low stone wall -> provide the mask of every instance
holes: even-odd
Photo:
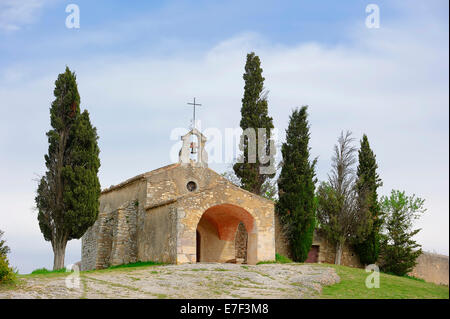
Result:
[[[109,266],[129,263],[137,261],[136,233],[137,215],[137,206],[135,201],[130,201],[119,208],[110,212],[104,211],[100,213],[98,219],[95,223],[85,234],[82,239],[82,270],[99,269],[105,268]]]
[[[319,246],[319,258],[318,262],[323,263],[334,264],[336,255],[336,245],[332,243],[316,232],[315,232],[313,240],[313,245]],[[352,250],[351,245],[345,244],[342,250],[341,261],[341,265],[358,268],[362,268],[363,266],[360,261],[358,255]]]
[[[439,284],[447,285],[448,287],[449,281],[449,257],[444,255],[437,254],[426,252],[419,256],[417,260],[417,264],[409,275],[412,276],[423,279],[428,282]]]

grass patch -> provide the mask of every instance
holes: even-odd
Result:
[[[449,299],[449,287],[426,282],[416,278],[401,277],[383,273],[380,273],[380,288],[376,288],[368,289],[365,284],[365,280],[370,273],[366,273],[364,269],[353,268],[344,266],[332,265],[325,266],[334,268],[341,279],[341,282],[330,286],[323,287],[321,298],[344,299]]]
[[[195,271],[193,272],[202,271],[208,271],[208,269],[204,268],[194,268],[192,269],[188,269],[185,271]]]
[[[164,263],[156,262],[152,261],[148,261],[144,262],[140,261],[138,262],[125,264],[112,266],[111,266],[106,269],[112,269],[129,268],[142,267],[149,266],[153,266],[164,265]]]
[[[14,290],[18,288],[24,284],[24,282],[20,280],[16,278],[12,279],[13,280],[4,281],[0,282],[0,291],[5,290]]]
[[[418,278],[413,276],[405,275],[404,277],[412,280],[416,280],[421,282],[425,282],[425,280],[421,278]]]
[[[256,264],[258,265],[267,264],[274,264],[277,262],[273,260],[267,260],[265,261],[260,261]]]
[[[293,263],[293,261],[289,259],[290,258],[284,256],[277,253],[276,255],[276,259],[275,260],[261,261],[257,263],[257,265],[264,264],[273,264],[278,263],[282,264],[289,263]]]
[[[245,281],[246,281],[255,285],[262,285],[261,283],[254,281],[251,279],[247,277],[245,277],[240,280]]]
[[[132,270],[132,268],[142,267],[155,266],[165,265],[165,263],[156,262],[152,261],[148,261],[144,262],[141,261],[133,263],[111,266],[104,269],[96,269],[84,271],[80,271],[80,273],[87,273],[102,272],[114,270],[118,269],[119,270],[123,269],[127,271]],[[66,267],[58,270],[49,270],[45,268],[35,269],[31,274],[21,274],[17,277],[24,277],[44,275],[45,276],[62,276],[70,274],[70,272],[66,272]]]
[[[40,275],[44,274],[61,273],[67,273],[66,268],[64,268],[56,270],[49,270],[45,268],[39,268],[41,269],[36,269],[31,272],[31,275]]]
[[[293,261],[287,257],[284,256],[277,253],[276,256],[276,262],[279,263],[292,263]]]

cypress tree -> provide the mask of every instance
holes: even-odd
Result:
[[[233,165],[233,169],[236,175],[241,181],[241,187],[249,191],[262,196],[262,192],[264,183],[275,176],[275,173],[266,174],[261,172],[260,168],[274,165],[274,151],[271,147],[270,138],[271,134],[270,130],[274,127],[272,118],[268,116],[268,108],[267,97],[264,88],[264,78],[262,74],[261,62],[258,56],[252,51],[247,57],[243,78],[245,82],[244,93],[242,100],[241,117],[240,126],[244,131],[241,137],[240,150],[242,151],[241,160]],[[245,134],[246,129],[254,129],[256,140],[256,146],[262,148],[258,150],[258,156],[252,153],[252,142]],[[268,157],[269,162],[267,164],[260,161],[262,155]],[[261,136],[258,135],[258,129],[264,129],[264,134]],[[260,140],[262,137],[266,141]]]
[[[45,240],[50,241],[54,252],[54,264],[53,269],[60,269],[64,267],[65,248],[68,241],[72,239],[79,239],[84,233],[97,219],[99,207],[100,185],[97,175],[100,164],[97,132],[90,122],[88,111],[80,112],[80,97],[78,92],[75,74],[67,66],[65,72],[59,75],[55,82],[54,97],[50,110],[51,128],[47,133],[49,145],[48,154],[44,156],[47,170],[44,176],[40,179],[35,200],[38,211],[38,219],[40,228]]]
[[[315,166],[318,159],[310,160],[310,149],[309,144],[310,138],[309,125],[307,119],[307,107],[303,106],[300,110],[295,109],[290,117],[289,125],[286,131],[286,142],[282,144],[281,150],[283,159],[281,172],[278,180],[279,198],[276,207],[277,214],[279,214],[282,224],[290,241],[290,246],[294,261],[301,262],[305,261],[312,244],[315,225],[315,199],[314,201],[316,177],[315,176]]]
[[[364,238],[360,239],[354,246],[356,251],[359,256],[360,260],[363,264],[372,264],[376,262],[378,258],[380,249],[380,228],[383,223],[380,212],[380,207],[378,201],[377,188],[382,185],[381,180],[376,170],[378,168],[375,155],[370,147],[367,136],[364,134],[360,144],[360,148],[358,152],[358,156],[359,162],[357,170],[357,180],[356,184],[358,200],[358,208],[360,211],[360,216],[367,216],[367,220],[361,223],[366,229]]]

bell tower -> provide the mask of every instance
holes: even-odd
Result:
[[[179,162],[183,165],[191,165],[201,167],[208,167],[208,157],[207,153],[205,149],[205,145],[207,140],[205,136],[201,132],[194,127],[190,132],[181,137],[182,143],[182,147],[179,153]],[[191,158],[192,155],[195,158]]]

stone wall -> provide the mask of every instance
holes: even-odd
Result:
[[[235,243],[235,255],[237,260],[238,258],[242,260],[242,262],[246,263],[247,251],[247,245],[248,235],[245,226],[241,221],[238,226],[238,228],[236,232]]]
[[[414,277],[421,278],[428,282],[439,284],[447,285],[448,287],[449,281],[449,257],[444,255],[437,254],[426,252],[419,256],[417,260],[417,264],[409,275]]]
[[[115,186],[112,186],[102,191],[100,198],[99,216],[93,226],[90,227],[82,237],[82,255],[81,266],[82,270],[88,270],[98,268],[104,268],[110,265],[125,262],[131,262],[136,260],[136,250],[137,226],[143,211],[146,197],[145,192],[146,181],[145,174],[141,174]],[[114,239],[117,234],[118,238]]]
[[[100,269],[115,265],[137,262],[137,249],[136,245],[137,215],[138,207],[136,201],[130,201],[119,208],[110,212],[104,211],[101,212],[96,222],[86,233],[82,239],[82,270],[96,269]]]
[[[152,208],[145,211],[145,215],[139,224],[138,251],[139,260],[144,261],[152,261],[168,263],[176,263],[176,238],[177,210],[175,204],[170,204]]]
[[[98,241],[97,240],[99,232],[99,219],[101,218],[100,213],[98,218],[94,225],[89,228],[85,233],[82,238],[81,266],[81,270],[88,270],[95,269],[97,254]]]
[[[335,264],[336,249],[336,245],[327,240],[324,236],[320,235],[318,232],[314,232],[313,245],[319,246],[319,263]],[[342,250],[341,261],[341,265],[352,267],[361,268],[363,267],[357,255],[353,250],[349,244],[345,244]]]
[[[279,214],[275,214],[275,241],[276,253],[278,254],[289,258],[292,259],[292,254],[290,248],[289,241],[286,235],[281,222]]]

